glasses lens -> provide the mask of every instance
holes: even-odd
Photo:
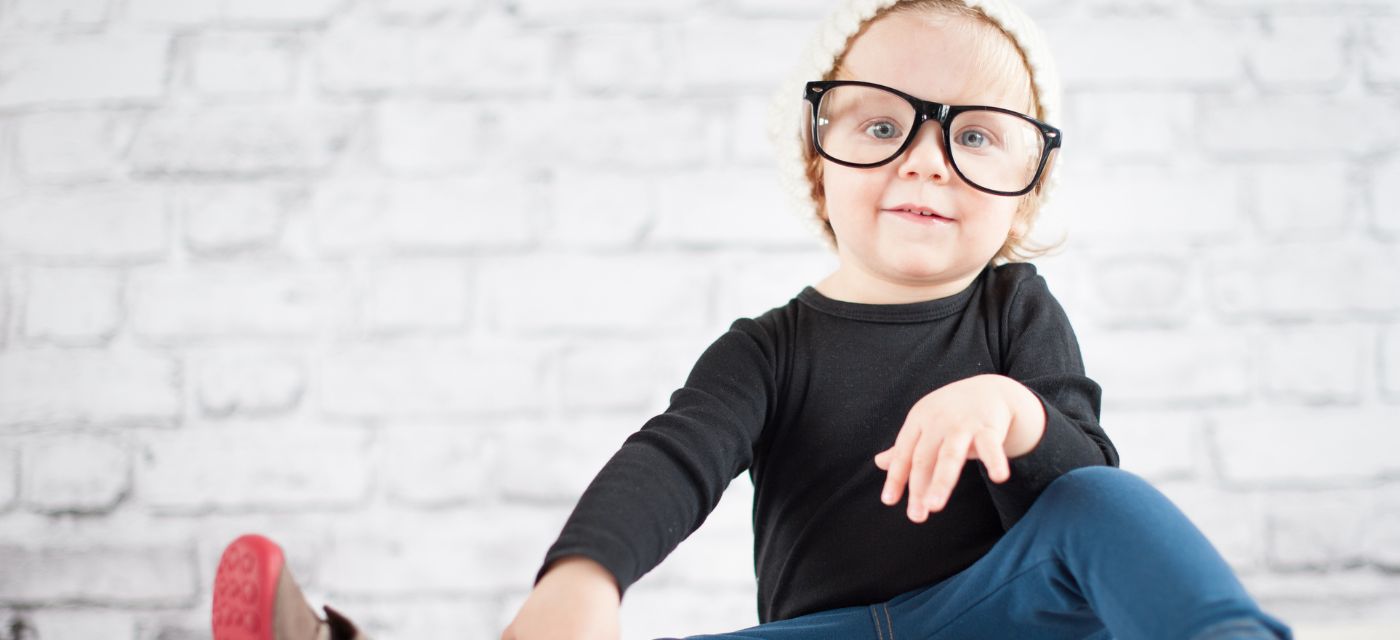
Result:
[[[973,110],[960,113],[951,121],[950,130],[953,162],[968,180],[982,187],[998,191],[1020,191],[1031,183],[1039,164],[1044,145],[1041,131],[1034,123],[1015,115],[989,110]]]
[[[843,85],[829,88],[821,99],[817,113],[816,142],[825,153],[843,161],[862,164],[880,162],[890,158],[899,149],[913,125],[915,114],[913,107],[900,96],[878,88],[854,85]]]
[[[891,159],[912,129],[916,113],[913,107],[901,97],[879,88],[855,85],[842,85],[828,89],[821,99],[817,114],[816,143],[825,153],[842,161],[859,164],[877,163]],[[981,187],[997,191],[1019,191],[1029,186],[1039,164],[1044,145],[1041,132],[1034,124],[1016,115],[986,110],[975,110],[959,113],[950,124],[953,161],[967,180]]]

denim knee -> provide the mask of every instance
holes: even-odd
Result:
[[[1053,503],[1053,509],[1058,512],[1078,508],[1086,508],[1096,513],[1101,513],[1104,501],[1126,500],[1133,501],[1140,500],[1147,493],[1157,493],[1156,489],[1140,476],[1117,467],[1102,465],[1074,468],[1051,482],[1037,499],[1037,502],[1046,501]]]

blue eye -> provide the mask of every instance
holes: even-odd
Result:
[[[972,148],[979,148],[984,145],[987,141],[986,137],[979,131],[965,129],[960,131],[957,137],[958,144]],[[973,143],[969,144],[967,134],[971,134]]]
[[[878,139],[885,140],[900,139],[903,133],[889,121],[874,123],[865,129],[868,133],[878,128],[882,131],[886,132],[886,136],[879,133],[873,135]]]

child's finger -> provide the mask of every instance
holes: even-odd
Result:
[[[915,446],[909,472],[909,500],[908,509],[911,520],[921,522],[927,517],[927,510],[924,505],[924,496],[931,477],[942,440],[940,436],[924,433]]]
[[[937,456],[933,477],[926,491],[925,504],[927,509],[937,511],[942,509],[960,477],[973,436],[969,433],[959,432],[950,435],[944,439]]]
[[[901,449],[894,448],[889,453],[887,468],[887,477],[880,500],[887,505],[893,505],[898,503],[903,491],[909,472],[908,455],[901,455]]]
[[[1006,457],[1004,446],[997,439],[996,435],[992,432],[983,430],[974,437],[974,447],[976,448],[978,457],[986,468],[990,479],[998,483],[1005,482],[1010,477],[1009,462]]]

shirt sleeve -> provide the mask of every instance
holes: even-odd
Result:
[[[649,419],[638,431],[630,435],[584,491],[536,575],[536,585],[554,561],[569,555],[584,555],[600,563],[614,575],[621,593],[663,560],[683,540],[699,528],[718,503],[730,482],[752,464],[755,445],[769,418],[776,394],[772,346],[758,323],[749,318],[738,319],[700,355],[683,386],[672,393],[666,411]]]
[[[978,465],[1004,527],[1008,529],[1021,518],[1040,494],[1054,479],[1075,468],[1097,465],[1118,466],[1119,458],[1116,449],[1099,424],[1101,387],[1086,375],[1077,339],[1065,311],[1050,292],[1044,277],[1033,272],[1012,293],[1006,323],[1007,343],[1004,374],[1026,386],[1041,403],[1046,417],[1045,430],[1036,447],[1026,454],[1009,460],[1010,478],[1004,483],[992,482],[984,465]]]

